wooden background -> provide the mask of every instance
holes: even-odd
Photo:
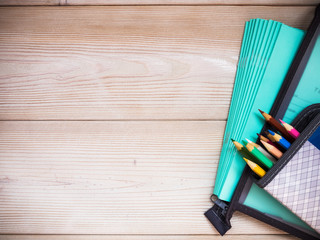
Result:
[[[213,187],[232,90],[241,40],[245,21],[257,17],[281,21],[291,26],[306,29],[312,18],[317,1],[288,0],[252,1],[233,0],[226,3],[221,0],[156,0],[92,0],[0,0],[0,111],[0,234],[0,239],[11,240],[21,239],[112,240],[144,240],[148,239],[189,240],[199,239],[206,240],[220,238],[215,230],[202,214],[212,205],[209,199]],[[294,239],[293,237],[237,212],[232,219],[232,228],[223,239]]]

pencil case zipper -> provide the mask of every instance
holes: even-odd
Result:
[[[257,185],[263,188],[267,186],[274,178],[286,165],[299,150],[304,144],[312,135],[317,129],[320,125],[320,104],[313,104],[302,111],[295,119],[292,124],[297,130],[301,132],[298,138],[294,141],[290,147],[266,174],[260,179],[255,181]]]

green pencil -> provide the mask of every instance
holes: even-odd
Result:
[[[262,165],[268,169],[269,169],[274,165],[272,161],[269,159],[255,147],[254,146],[252,143],[248,143],[245,145],[249,152],[256,158],[260,161],[260,166]]]

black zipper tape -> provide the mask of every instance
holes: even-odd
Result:
[[[312,120],[313,119],[315,118],[318,113],[320,113],[320,103],[318,103],[309,106],[302,110],[298,115],[292,122],[291,124],[294,128],[300,132],[302,132]]]

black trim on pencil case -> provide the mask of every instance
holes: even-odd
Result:
[[[296,118],[292,121],[291,125],[295,127],[294,128],[300,132],[301,132],[307,127],[308,123],[312,121],[312,119],[314,119],[319,112],[320,114],[320,103],[316,103],[318,104],[313,104],[307,107],[300,112]]]
[[[287,222],[284,223],[284,221],[282,218],[278,218],[270,214],[264,213],[263,213],[252,208],[242,204],[238,204],[237,209],[239,211],[254,218],[266,223],[286,232],[302,239],[313,240],[319,240],[319,239],[318,235],[314,232],[314,233],[304,231],[301,227],[297,225],[291,224]]]

